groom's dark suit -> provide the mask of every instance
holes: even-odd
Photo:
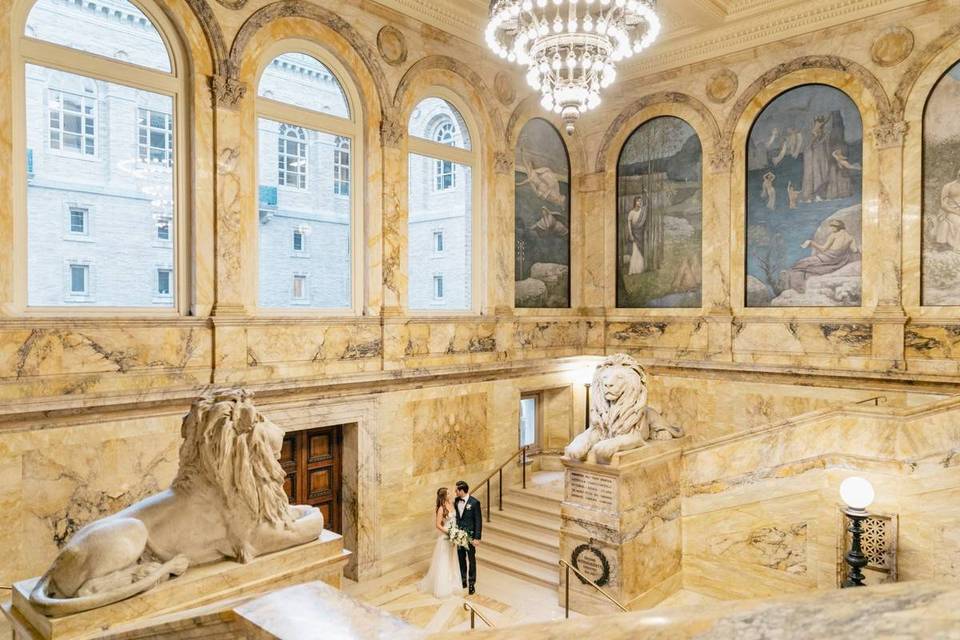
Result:
[[[481,540],[482,530],[482,517],[480,501],[469,495],[464,505],[463,503],[461,515],[461,506],[464,501],[462,497],[457,497],[454,504],[457,527],[467,532],[473,540]],[[472,543],[467,550],[459,546],[457,551],[463,587],[474,587],[476,580],[476,549]],[[469,568],[467,562],[469,558]]]

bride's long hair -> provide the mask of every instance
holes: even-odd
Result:
[[[436,499],[436,505],[435,509],[440,509],[442,506],[443,512],[443,516],[445,519],[449,512],[446,505],[447,501],[448,493],[448,487],[441,487],[437,490]]]

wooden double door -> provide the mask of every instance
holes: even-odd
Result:
[[[333,426],[287,433],[284,439],[280,462],[286,474],[284,489],[291,503],[315,506],[324,514],[324,528],[342,534],[341,509],[342,458],[342,426]]]

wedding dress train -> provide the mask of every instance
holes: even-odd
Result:
[[[433,552],[429,570],[419,584],[420,591],[428,593],[439,599],[443,599],[452,595],[462,588],[462,584],[456,548],[445,535],[438,535]],[[452,512],[444,522],[444,528],[448,529],[455,521]]]

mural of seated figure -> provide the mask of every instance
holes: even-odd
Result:
[[[565,458],[608,465],[616,453],[642,447],[648,440],[667,440],[684,436],[682,428],[669,425],[658,412],[647,404],[646,372],[635,359],[625,354],[616,354],[605,359],[595,370],[591,387],[590,427],[574,439],[565,449]]]
[[[182,421],[179,469],[171,487],[80,529],[67,543],[31,592],[30,601],[45,616],[58,617],[105,606],[148,590],[195,565],[229,559],[247,562],[259,556],[316,540],[323,530],[323,514],[315,507],[290,505],[283,489],[284,472],[279,462],[284,431],[261,415],[251,401],[251,394],[240,389],[199,397]]]

